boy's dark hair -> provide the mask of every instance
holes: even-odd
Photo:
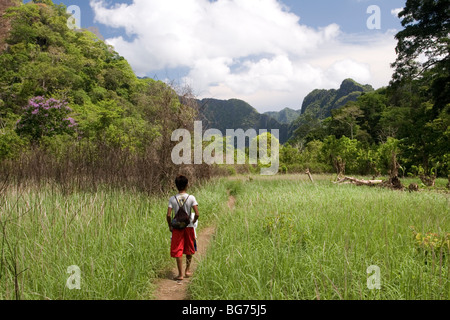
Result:
[[[186,190],[186,189],[188,185],[188,178],[182,175],[180,175],[175,179],[175,183],[177,187],[178,191],[182,191]]]

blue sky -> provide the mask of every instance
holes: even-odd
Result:
[[[315,88],[337,88],[344,79],[349,77],[377,88],[388,85],[392,72],[390,65],[395,59],[395,35],[401,28],[400,20],[395,15],[395,11],[404,6],[406,0],[220,0],[70,0],[62,1],[56,0],[55,3],[80,6],[81,28],[97,27],[102,35],[115,49],[129,61],[138,76],[147,76],[190,86],[199,98],[210,97],[220,99],[236,98],[246,100],[261,112],[281,110],[285,107],[300,109],[304,97]],[[375,17],[380,23],[380,29],[369,29],[367,24],[370,17]],[[372,16],[374,12],[367,13],[367,9],[375,4],[380,10],[380,15]]]

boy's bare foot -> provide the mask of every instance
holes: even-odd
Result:
[[[174,281],[180,281],[184,280],[183,276],[176,276],[178,277],[174,278]]]
[[[193,275],[193,273],[189,271],[186,271],[185,276],[187,278],[191,278]]]

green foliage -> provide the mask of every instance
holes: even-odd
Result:
[[[76,144],[72,136],[67,134],[60,134],[49,137],[50,136],[44,136],[39,140],[39,145],[47,154],[51,154],[56,160],[60,161],[67,158],[68,153],[69,154],[71,150]]]
[[[396,50],[398,55],[397,60],[393,65],[396,69],[394,77],[396,81],[416,77],[426,70],[440,64],[446,64],[448,67],[449,59],[449,41],[450,25],[448,21],[450,14],[450,7],[447,0],[407,0],[406,5],[399,15],[402,20],[401,22],[404,29],[395,36],[398,41]],[[427,61],[423,63],[417,62],[418,57],[422,54],[426,55]]]
[[[323,150],[324,146],[324,142],[318,140],[314,140],[309,142],[306,147],[303,151],[301,155],[301,161],[304,165],[305,169],[308,168],[311,172],[316,173],[322,173],[331,172],[333,167],[329,163],[327,157],[322,150]]]
[[[287,168],[283,171],[288,171],[288,167],[291,165],[296,164],[300,164],[301,160],[300,154],[300,150],[297,148],[289,144],[280,147],[280,166]]]
[[[11,110],[17,113],[20,107],[25,105],[28,100],[34,96],[57,97],[58,93],[63,93],[64,99],[72,104],[82,105],[91,101],[95,103],[105,99],[115,99],[124,107],[130,107],[128,100],[133,95],[135,87],[138,81],[129,64],[106,44],[98,39],[88,31],[72,31],[67,26],[67,14],[64,6],[56,6],[49,1],[44,4],[30,3],[9,9],[8,15],[12,20],[12,29],[7,40],[9,45],[8,50],[0,56],[0,64],[6,72],[0,74],[0,85],[1,89],[0,97],[4,102],[6,110]]]
[[[359,163],[358,162],[360,154],[360,145],[357,140],[353,140],[348,138],[344,136],[338,139],[334,136],[330,136],[324,140],[324,144],[321,151],[324,159],[327,159],[329,165],[333,166],[337,169],[337,164],[342,164],[346,170],[346,172],[357,172]]]
[[[341,131],[343,136],[347,136],[353,140],[359,129],[358,122],[357,120],[363,117],[364,114],[360,107],[355,103],[348,103],[345,107],[332,111],[332,120],[330,124],[331,129],[335,132]]]
[[[138,114],[132,115],[127,115],[125,110],[117,104],[117,100],[104,100],[96,104],[88,103],[81,107],[80,106],[74,107],[79,121],[79,135],[84,138],[93,141],[101,141],[106,145],[113,148],[115,147],[123,149],[128,149],[134,151],[142,151],[144,148],[144,144],[152,142],[158,135],[156,128],[153,127]]]
[[[49,0],[31,2],[9,9],[6,16],[11,20],[11,31],[7,40],[8,48],[0,56],[0,118],[5,119],[7,115],[24,116],[16,133],[2,137],[4,157],[23,149],[14,147],[26,143],[25,135],[34,141],[55,135],[69,139],[67,135],[86,142],[143,153],[150,145],[165,158],[169,158],[171,131],[181,128],[192,128],[191,122],[199,114],[206,118],[209,128],[216,128],[224,132],[230,128],[280,130],[280,143],[289,142],[296,147],[287,146],[280,149],[281,167],[290,172],[300,172],[307,168],[319,172],[331,171],[337,163],[345,164],[347,172],[374,173],[386,172],[389,139],[397,139],[401,165],[405,172],[413,172],[415,168],[421,167],[425,176],[437,168],[439,175],[447,176],[449,172],[450,144],[450,83],[448,45],[447,1],[409,0],[400,16],[405,29],[398,33],[398,58],[395,64],[396,74],[390,86],[374,91],[371,86],[359,84],[350,79],[344,80],[338,90],[314,90],[305,98],[300,117],[292,121],[298,111],[287,109],[280,112],[262,115],[244,101],[233,99],[226,101],[211,99],[196,101],[191,96],[181,102],[177,93],[164,83],[149,79],[138,79],[126,60],[92,33],[85,30],[72,31],[67,26],[67,15],[65,5],[55,5]],[[78,125],[77,134],[69,129],[66,118],[49,120],[44,114],[25,114],[23,109],[34,96],[67,102],[74,111],[71,116]],[[428,61],[421,65],[413,60],[424,53]],[[318,140],[324,143],[319,149]],[[336,136],[334,143],[329,136]],[[249,167],[256,172],[258,168]]]
[[[443,176],[447,176],[449,169],[448,161],[450,152],[449,130],[450,126],[450,103],[441,108],[432,94],[430,84],[434,81],[429,73],[423,79],[407,82],[403,84],[380,89],[376,91],[361,94],[357,100],[331,112],[332,116],[324,120],[320,120],[310,109],[305,112],[296,123],[299,127],[295,131],[295,138],[290,141],[300,143],[302,152],[310,141],[318,140],[330,142],[328,136],[335,136],[338,140],[345,137],[358,142],[358,152],[354,153],[357,164],[351,165],[339,155],[331,156],[332,162],[345,163],[349,172],[370,173],[378,174],[386,173],[388,166],[385,154],[389,139],[398,139],[398,153],[401,153],[400,164],[405,173],[413,171],[413,167],[422,166],[425,175],[429,175],[432,168],[440,167],[438,173]],[[312,97],[321,93],[313,92]],[[324,163],[330,164],[329,157]]]
[[[273,154],[272,150],[276,150],[280,151],[281,148],[279,140],[269,132],[266,132],[260,135],[259,135],[253,139],[250,143],[250,148],[257,150],[257,156],[258,168],[270,168],[272,164],[272,158],[274,158],[278,155]],[[254,158],[250,160],[255,160]]]
[[[399,149],[400,141],[396,139],[392,138],[388,138],[387,142],[379,145],[376,156],[377,158],[376,165],[379,173],[384,174],[388,174],[392,167],[392,153],[398,154],[400,150]]]
[[[29,136],[34,142],[46,136],[61,136],[66,141],[68,134],[79,140],[112,148],[128,149],[132,152],[142,152],[152,144],[157,151],[168,149],[165,142],[157,141],[163,136],[165,140],[170,141],[169,131],[185,127],[196,115],[195,110],[189,110],[181,105],[179,97],[174,90],[164,83],[148,79],[138,79],[127,61],[106,44],[89,31],[83,30],[72,31],[67,26],[67,15],[65,5],[55,5],[50,1],[34,1],[23,5],[9,9],[7,15],[11,20],[12,29],[7,40],[9,47],[0,56],[0,65],[4,72],[0,73],[0,117],[5,117],[8,112],[22,117],[16,131],[22,136]],[[66,101],[73,111],[73,120],[54,111],[33,114],[34,110],[28,105],[30,100],[38,95],[47,101],[52,100]],[[78,123],[76,135],[71,125]],[[48,147],[49,140],[42,144]]]
[[[435,233],[431,232],[423,233],[417,231],[414,226],[411,227],[414,237],[414,244],[418,252],[428,258],[427,261],[432,259],[438,257],[438,259],[442,256],[443,258],[450,253],[450,233],[442,234]]]
[[[17,157],[26,147],[28,143],[28,140],[19,136],[14,129],[17,120],[15,116],[11,115],[4,119],[0,118],[0,161],[7,159],[13,159]]]

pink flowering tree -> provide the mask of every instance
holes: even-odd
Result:
[[[60,101],[52,98],[46,99],[43,97],[40,96],[30,99],[28,105],[24,109],[24,113],[20,120],[17,122],[16,129],[17,134],[30,137],[34,142],[45,136],[50,136],[65,134],[73,135],[76,132],[77,124],[73,118],[69,117],[69,114],[73,111],[68,107],[66,102]]]

